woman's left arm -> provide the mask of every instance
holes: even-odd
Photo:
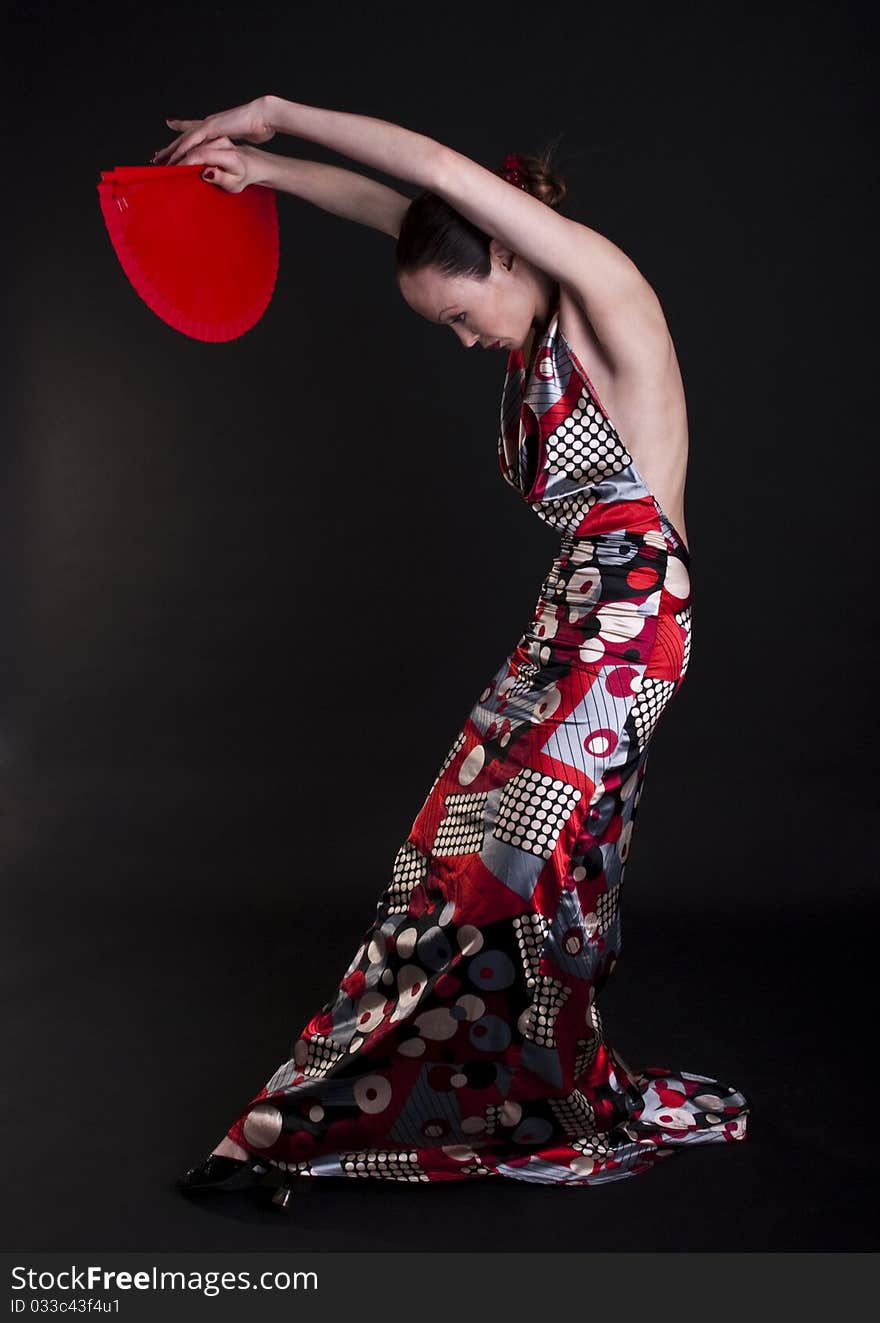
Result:
[[[471,222],[568,287],[581,302],[613,368],[625,372],[628,367],[642,373],[648,355],[666,356],[670,338],[662,308],[652,287],[632,261],[619,247],[595,230],[566,217],[463,154],[427,136],[382,119],[308,105],[270,95],[265,98],[267,118],[273,129],[322,144],[372,167],[436,192]]]
[[[386,173],[433,190],[439,181],[439,164],[447,148],[434,139],[382,119],[293,102],[273,95],[263,97],[266,120],[274,130],[316,142]]]

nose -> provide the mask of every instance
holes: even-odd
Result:
[[[462,329],[458,325],[453,328],[458,337],[466,348],[472,348],[475,344],[479,342],[479,336],[476,332],[472,334],[467,331]]]

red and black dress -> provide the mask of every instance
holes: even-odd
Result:
[[[499,1176],[542,1183],[594,1184],[638,1174],[682,1146],[744,1140],[749,1106],[742,1092],[715,1078],[663,1065],[632,1067],[606,1040],[597,998],[620,953],[622,885],[653,731],[688,670],[691,635],[690,554],[638,470],[558,325],[558,306],[526,372],[521,350],[510,352],[502,399],[498,454],[502,476],[562,538],[525,632],[475,698],[392,865],[373,920],[333,996],[299,1033],[287,1058],[229,1128],[229,1138],[279,1167],[308,1174],[420,1181]]]

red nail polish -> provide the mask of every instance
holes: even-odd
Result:
[[[204,173],[204,178],[210,180],[214,178],[214,170],[206,170]]]

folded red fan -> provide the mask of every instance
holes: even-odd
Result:
[[[149,308],[168,324],[196,340],[219,342],[234,339],[253,327],[267,308],[276,284],[279,259],[279,230],[275,190],[261,185],[250,185],[238,194],[230,193],[201,178],[203,164],[164,166],[118,166],[102,173],[97,187],[101,209],[111,242],[130,283]]]

